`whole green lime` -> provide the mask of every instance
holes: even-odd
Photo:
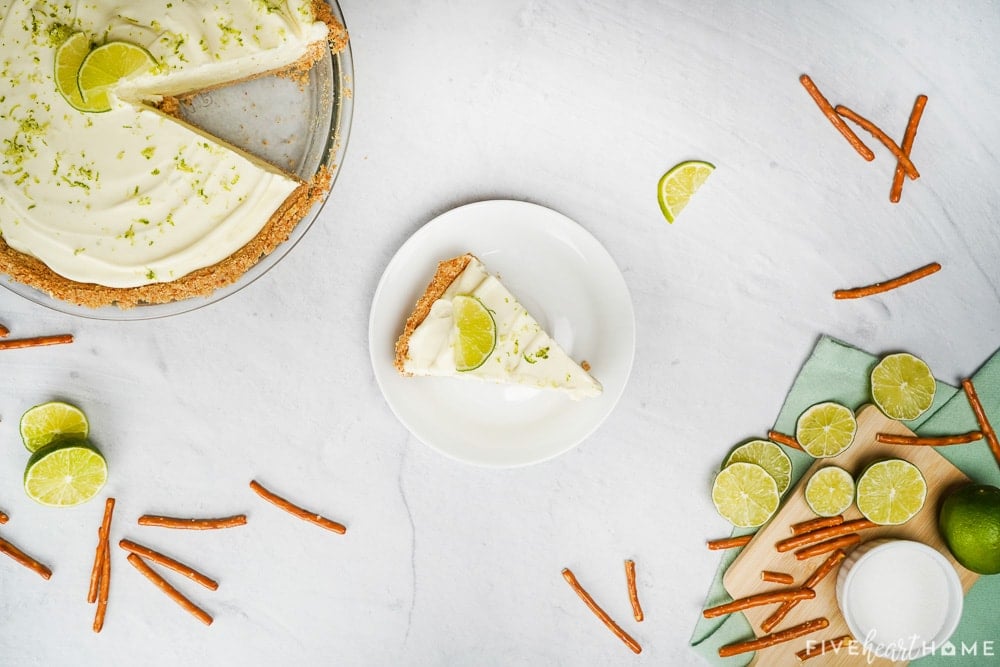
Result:
[[[948,547],[958,562],[970,570],[980,574],[1000,574],[1000,487],[973,484],[962,487],[948,496],[942,505],[939,517],[939,528]]]

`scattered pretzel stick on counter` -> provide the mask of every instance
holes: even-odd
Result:
[[[753,536],[751,535],[745,535],[743,536],[733,537],[710,540],[707,543],[708,549],[713,550],[722,550],[742,547],[749,543]]]
[[[22,565],[33,571],[46,580],[50,579],[52,573],[49,568],[26,554],[14,545],[0,537],[0,552],[10,557]]]
[[[839,550],[833,553],[807,578],[801,587],[813,589],[841,563],[846,556],[846,552]],[[783,603],[775,612],[761,623],[761,629],[765,632],[770,632],[798,604],[798,600],[792,600]]]
[[[637,622],[644,621],[644,615],[638,598],[636,582],[636,577],[635,562],[632,560],[625,560],[625,567],[628,593],[634,617]]]
[[[636,654],[640,654],[642,650],[638,642],[620,627],[593,599],[579,583],[572,572],[569,568],[563,568],[562,573],[564,578],[573,590],[584,602],[591,611],[622,641]]]
[[[339,523],[326,518],[318,514],[314,513],[295,505],[265,488],[256,481],[251,481],[250,486],[258,495],[280,508],[291,514],[328,530],[342,534],[346,533],[346,527]]]
[[[8,339],[0,340],[0,350],[16,349],[72,343],[74,339],[71,334],[62,334],[60,335],[40,336],[36,337],[17,339]]]
[[[778,591],[757,594],[742,598],[704,610],[702,615],[706,618],[713,618],[759,606],[780,602],[786,602],[794,600],[814,599],[816,594],[814,590],[809,588],[792,588]]]
[[[3,338],[9,335],[10,332],[8,328],[0,323],[0,338]]]
[[[874,160],[875,155],[837,113],[833,106],[820,91],[808,75],[802,74],[799,78],[800,82],[826,117],[860,155],[868,162]]]
[[[861,530],[877,527],[876,523],[864,518],[859,518],[805,533],[786,538],[777,542],[774,546],[778,552],[785,552]]]
[[[962,380],[962,387],[966,394],[968,400],[990,449],[998,465],[1000,465],[1000,441],[989,420],[981,403],[972,380],[967,378]]]
[[[152,515],[143,515],[138,518],[138,524],[144,526],[152,526],[175,529],[204,530],[221,529],[245,525],[247,521],[246,516],[241,514],[228,517],[196,519],[180,518]]]
[[[837,105],[834,110],[842,117],[852,121],[865,130],[892,152],[908,177],[914,180],[919,178],[919,173],[908,156],[902,150],[889,136],[871,121],[861,116],[852,110],[842,105]]]
[[[101,632],[105,620],[109,596],[110,580],[111,576],[110,567],[110,555],[107,543],[108,537],[106,533],[103,539],[105,543],[104,552],[101,564],[101,571],[96,610],[93,625],[93,631],[97,633]]]
[[[4,512],[0,510],[0,525],[6,524],[9,520],[9,516]]]
[[[212,624],[213,618],[172,586],[149,566],[137,553],[129,553],[127,559],[134,567],[179,605],[208,626]]]
[[[769,430],[767,436],[771,441],[788,446],[802,451],[802,447],[801,446],[794,437],[773,430]]]
[[[910,155],[918,126],[925,106],[928,98],[922,94],[917,96],[906,127],[901,145],[901,150],[908,156]],[[892,184],[890,191],[890,201],[897,204],[900,201],[905,171],[902,164],[897,161]]]
[[[829,626],[829,621],[825,618],[817,618],[776,633],[763,636],[756,639],[724,646],[719,649],[718,653],[719,657],[728,657],[739,654],[763,649],[798,638],[825,628]]]
[[[842,524],[844,520],[843,514],[830,517],[821,517],[790,525],[790,530],[793,535],[797,535],[810,532],[818,529],[830,527]]]
[[[218,589],[218,583],[212,579],[192,568],[174,559],[154,550],[123,538],[119,543],[120,547],[128,552],[136,554],[150,561],[155,562],[179,573],[208,589],[213,591]]]
[[[112,515],[115,504],[115,499],[110,497],[106,499],[102,522],[98,530],[98,543],[96,549],[95,556],[90,578],[90,583],[87,600],[89,604],[97,601],[103,567],[102,563],[104,558],[108,557],[106,537],[109,533]]]
[[[834,639],[826,640],[811,647],[796,652],[796,657],[803,662],[811,658],[823,655],[830,651],[834,651],[844,645],[850,643],[854,638],[850,635],[844,635]]]
[[[803,548],[795,551],[795,557],[799,560],[804,560],[833,551],[848,549],[860,543],[861,539],[860,535],[854,533],[838,537]]]
[[[834,298],[839,300],[854,299],[886,292],[916,281],[937,272],[942,268],[938,262],[933,262],[892,279],[857,288],[834,290]]]
[[[761,579],[766,582],[790,585],[794,583],[794,579],[791,574],[766,570],[761,571]]]
[[[973,431],[967,433],[948,436],[937,436],[933,437],[925,436],[914,436],[880,433],[876,433],[876,440],[881,443],[890,444],[916,446],[944,446],[961,444],[965,444],[983,439],[983,433],[980,431]]]

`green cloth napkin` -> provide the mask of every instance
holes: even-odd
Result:
[[[793,384],[775,422],[774,430],[792,434],[799,414],[813,404],[824,401],[836,401],[854,409],[870,402],[869,375],[879,358],[824,335],[818,342]],[[995,616],[996,601],[1000,599],[1000,575],[981,577],[966,596],[962,620],[952,639],[961,656],[962,645],[979,650],[979,657],[988,649],[1000,654],[1000,632]],[[963,391],[938,381],[935,399],[930,409],[918,419],[905,424],[920,435],[944,435],[977,430],[978,424]],[[716,619],[699,618],[690,641],[693,650],[713,665],[746,665],[753,657],[752,653],[723,659],[718,656],[718,649],[727,644],[751,638],[754,632],[743,614],[739,613]],[[939,452],[976,482],[1000,486],[1000,471],[984,440],[972,444],[938,448]],[[977,392],[991,423],[1000,425],[1000,349],[972,376]],[[706,599],[705,608],[731,600],[722,583],[723,574],[738,554],[739,549],[725,552]],[[799,479],[813,461],[807,454],[785,447],[792,462],[792,483]],[[954,667],[956,658],[940,652],[917,661],[922,667],[939,665]],[[733,531],[738,535],[753,531]]]

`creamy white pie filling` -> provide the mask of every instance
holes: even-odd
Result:
[[[0,0],[0,193],[0,232],[10,247],[39,259],[57,273],[72,280],[112,287],[130,287],[173,280],[232,255],[258,233],[300,182],[145,105],[141,101],[208,88],[288,66],[306,55],[310,46],[325,39],[327,27],[313,19],[310,0],[279,2],[259,0],[137,0],[126,2]],[[84,31],[98,44],[121,39],[146,47],[158,63],[153,72],[122,83],[112,96],[112,111],[88,114],[73,109],[57,90],[54,82],[55,50],[68,31]]]
[[[597,396],[603,391],[601,385],[559,346],[495,276],[489,274],[482,262],[474,257],[465,269],[434,303],[424,321],[415,328],[408,341],[408,355],[403,365],[404,371],[416,375],[443,376],[458,376],[508,384],[517,384],[562,391],[575,399]],[[497,344],[492,354],[479,368],[461,372],[456,369],[454,349],[457,332],[453,318],[452,299],[458,295],[470,295],[479,299],[492,313],[497,329]]]

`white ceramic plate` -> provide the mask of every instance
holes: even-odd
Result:
[[[613,410],[629,378],[635,350],[635,325],[633,307],[625,281],[607,250],[589,233],[569,218],[544,207],[519,201],[483,201],[456,208],[430,221],[401,246],[387,267],[375,292],[370,317],[369,348],[376,379],[391,409],[416,438],[449,457],[481,466],[510,467],[542,462],[567,451],[588,437]],[[484,383],[462,378],[402,377],[394,367],[394,345],[412,308],[432,277],[438,262],[468,252],[480,257],[574,360],[590,362],[592,375],[602,383],[604,391],[599,397],[574,401],[557,392]]]

